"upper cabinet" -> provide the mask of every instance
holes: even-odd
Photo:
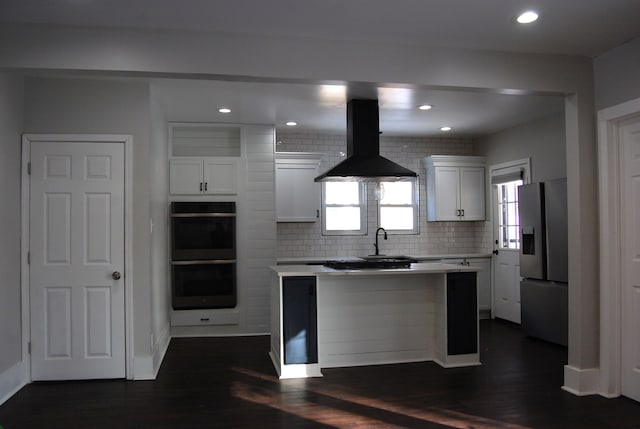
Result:
[[[319,166],[322,155],[318,153],[276,152],[276,222],[314,222],[318,220],[320,207],[320,184],[313,181],[319,174]]]
[[[169,127],[170,145],[170,193],[174,195],[206,195],[225,194],[232,195],[237,193],[238,179],[238,165],[242,152],[242,126],[214,124],[186,123],[170,123]]]
[[[427,173],[426,177],[427,187],[427,221],[476,221],[485,219],[485,158],[473,156],[456,156],[434,155],[424,158]]]
[[[232,195],[237,193],[238,171],[238,161],[232,159],[210,158],[201,159],[199,158],[185,158],[183,159],[174,159],[170,160],[170,193],[174,195],[224,194],[228,194]]]

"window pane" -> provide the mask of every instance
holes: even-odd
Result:
[[[341,230],[360,230],[360,207],[326,207],[326,217],[325,221],[326,225],[326,230],[330,230],[334,231]]]
[[[359,204],[360,202],[359,185],[357,182],[325,182],[325,204],[332,205],[340,205]]]
[[[506,204],[506,225],[518,225],[517,203],[513,202]]]
[[[506,227],[499,227],[500,244],[500,248],[509,248],[508,244],[509,242]]]
[[[522,184],[522,180],[519,180],[514,182],[510,182],[507,187],[507,199],[510,201],[517,201],[517,188]]]
[[[380,187],[381,194],[380,201],[381,204],[412,204],[412,182],[381,182]]]
[[[519,217],[517,195],[517,188],[522,184],[522,180],[518,180],[511,182],[498,185],[498,198],[499,202],[498,207],[498,229],[500,247],[504,249],[520,249],[519,238]]]
[[[380,226],[386,229],[393,230],[413,230],[414,226],[414,222],[413,207],[380,207]]]
[[[518,249],[519,247],[519,238],[518,229],[520,229],[516,226],[509,226],[508,228],[507,226],[508,243],[505,247],[512,249]]]

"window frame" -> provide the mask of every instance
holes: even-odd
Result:
[[[519,179],[501,183],[494,184],[497,188],[496,190],[498,199],[497,204],[499,209],[497,215],[497,229],[498,237],[495,239],[498,241],[497,246],[498,250],[510,250],[519,251],[522,245],[519,231],[520,229],[520,217],[518,207],[518,187],[524,184],[524,179]],[[504,188],[508,186],[513,186],[517,183],[514,189],[514,199],[500,198]],[[515,208],[515,224],[509,224],[508,221],[510,220],[508,214],[510,204]],[[510,228],[515,228],[515,238],[511,236],[508,232]],[[505,239],[507,237],[507,246],[511,243],[515,243],[515,247],[504,247]]]
[[[367,187],[365,182],[354,182],[358,184],[359,204],[326,204],[326,183],[331,182],[330,180],[326,182],[322,182],[321,191],[321,227],[323,236],[360,236],[367,235]],[[360,230],[327,230],[326,226],[327,212],[328,207],[360,207]],[[333,181],[336,183],[355,183],[353,182]]]
[[[509,252],[519,252],[519,250],[501,247],[501,242],[499,229],[499,218],[501,214],[498,208],[498,190],[496,185],[503,183],[507,183],[521,178],[523,184],[527,184],[531,182],[531,158],[524,158],[492,165],[489,169],[491,195],[492,241],[494,250]]]
[[[404,182],[411,183],[412,187],[411,195],[412,199],[411,204],[381,204],[381,198],[377,198],[377,210],[378,226],[384,228],[389,234],[396,235],[418,235],[420,232],[420,209],[419,186],[420,180],[419,176],[414,179],[402,181]],[[383,207],[411,207],[413,210],[413,229],[393,229],[384,227],[381,223],[382,216],[381,213]],[[381,182],[380,185],[384,183],[394,183],[392,182]]]

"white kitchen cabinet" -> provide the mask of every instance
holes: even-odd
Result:
[[[279,152],[276,155],[276,222],[315,222],[319,219],[320,199],[320,184],[313,181],[319,174],[319,166],[322,155],[317,153]]]
[[[492,299],[491,286],[491,257],[484,257],[482,258],[448,258],[440,260],[442,263],[455,264],[460,265],[477,267],[481,269],[477,274],[478,300],[478,306],[482,316],[490,317]]]
[[[239,125],[204,123],[169,123],[170,194],[175,195],[237,195],[238,179],[238,163],[242,156],[242,143],[243,127]]]
[[[485,219],[485,157],[433,155],[425,158],[424,161],[427,172],[426,179],[427,183],[427,221],[476,221]]]
[[[239,310],[235,309],[199,309],[195,310],[171,310],[171,326],[196,326],[219,325],[229,326],[232,325],[238,325],[240,322]]]
[[[211,195],[220,194],[235,195],[237,192],[238,180],[238,160],[230,157],[212,158],[196,158],[179,157],[170,160],[170,193],[173,195]]]

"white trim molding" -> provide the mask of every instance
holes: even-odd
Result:
[[[27,373],[24,360],[19,362],[18,362],[8,369],[0,374],[0,406],[27,384],[28,380],[27,377]]]
[[[640,98],[598,111],[598,153],[599,181],[599,239],[601,244],[600,253],[600,364],[598,393],[606,397],[615,397],[621,395],[621,349],[622,345],[621,332],[621,271],[622,267],[621,244],[621,232],[620,163],[620,146],[618,130],[619,122],[626,118],[640,114]]]
[[[169,325],[167,325],[158,336],[158,340],[157,340],[150,356],[136,356],[134,359],[134,364],[133,368],[134,380],[156,380],[160,368],[165,355],[168,349],[171,339]]]
[[[510,161],[492,165],[489,168],[489,179],[487,183],[491,186],[491,178],[498,173],[499,170],[507,170],[511,171],[517,168],[521,168],[523,172],[523,178],[522,176],[523,183],[531,183],[531,157],[521,159]]]
[[[600,372],[598,368],[588,369],[580,369],[569,365],[565,365],[564,370],[564,383],[562,389],[575,395],[582,396],[591,395],[599,393],[599,380]]]
[[[165,355],[167,351],[171,340],[170,329],[169,323],[167,324],[159,336],[158,340],[153,351],[153,378],[156,378],[161,365]]]

